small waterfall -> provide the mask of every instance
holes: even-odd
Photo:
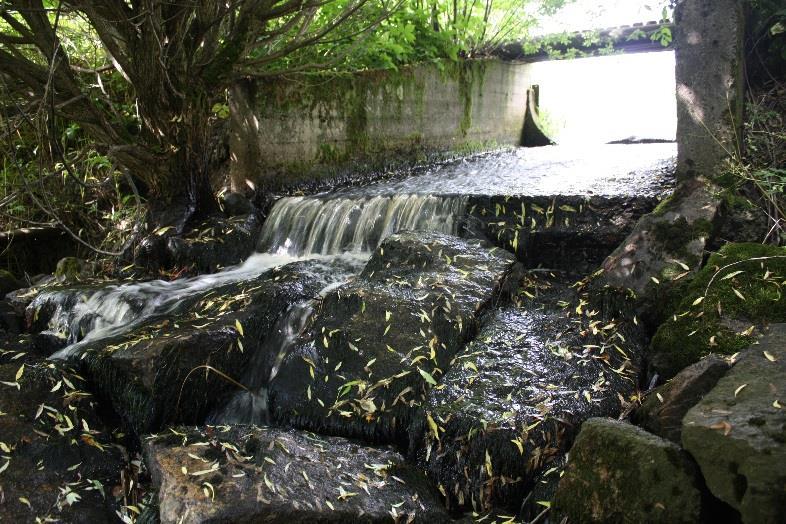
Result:
[[[311,300],[295,304],[278,320],[275,330],[265,341],[261,350],[256,353],[248,367],[248,372],[243,376],[241,381],[250,391],[238,391],[227,404],[208,418],[209,424],[251,424],[262,425],[268,423],[268,384],[276,376],[285,356],[305,327],[312,313],[315,301]],[[268,355],[275,355],[272,362],[267,361]]]
[[[188,297],[225,284],[253,279],[274,267],[301,260],[319,258],[329,265],[340,256],[363,260],[388,236],[399,231],[415,229],[455,233],[466,208],[466,197],[444,197],[417,194],[395,195],[364,194],[362,190],[354,194],[346,194],[337,198],[311,197],[290,197],[279,200],[274,206],[260,233],[259,251],[242,264],[216,273],[168,282],[162,280],[106,286],[102,288],[45,292],[38,296],[31,307],[36,308],[48,303],[57,305],[49,323],[49,331],[65,337],[69,346],[54,355],[59,358],[71,355],[88,342],[124,333],[158,315],[176,314],[178,306]],[[347,275],[340,278],[343,283]]]
[[[466,212],[466,197],[454,196],[439,196],[418,194],[365,196],[361,195],[326,199],[311,197],[284,197],[275,204],[265,224],[259,244],[261,251],[272,253],[305,256],[316,254],[331,255],[345,252],[370,253],[389,235],[404,230],[425,230],[452,233],[457,231],[458,221]]]

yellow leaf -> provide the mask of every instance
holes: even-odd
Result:
[[[236,329],[241,336],[244,336],[244,333],[242,325],[238,319],[237,321],[236,319],[235,324]]]
[[[735,399],[738,395],[738,394],[749,384],[744,384],[735,389],[734,393]]]
[[[700,304],[704,299],[705,297],[702,296],[702,297],[697,298],[692,304],[692,306],[696,306]]]
[[[764,351],[763,354],[768,360],[772,362],[776,362],[777,359],[769,352],[768,351]]]
[[[427,422],[430,429],[436,440],[438,441],[440,440],[439,435],[439,430],[438,426],[432,417],[430,413],[428,413],[427,416]]]

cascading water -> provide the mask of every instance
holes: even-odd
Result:
[[[438,196],[414,194],[388,196],[380,195],[365,197],[343,197],[328,199],[293,197],[281,199],[275,205],[267,221],[260,240],[260,249],[273,253],[304,256],[315,254],[331,255],[345,252],[370,253],[387,236],[402,230],[426,230],[452,233],[456,231],[458,219],[465,213],[467,197]]]
[[[69,345],[55,354],[54,358],[72,356],[89,342],[121,334],[156,317],[176,313],[178,306],[188,297],[224,285],[253,279],[275,267],[305,259],[320,259],[327,264],[339,256],[365,260],[379,243],[392,233],[408,229],[434,230],[450,233],[456,232],[458,219],[464,212],[467,199],[460,197],[439,197],[428,195],[366,196],[360,195],[334,198],[316,197],[284,197],[276,203],[260,235],[259,250],[242,264],[216,273],[168,282],[161,280],[78,290],[58,290],[41,293],[30,306],[37,309],[48,303],[56,305],[47,330],[65,338]],[[351,276],[339,273],[333,277],[344,281]],[[330,279],[326,285],[336,282]]]

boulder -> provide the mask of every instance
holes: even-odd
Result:
[[[161,523],[200,522],[341,523],[413,522],[436,523],[451,521],[422,474],[391,449],[370,448],[348,440],[282,429],[250,426],[208,426],[201,428],[174,428],[148,439],[145,446],[146,461],[157,489]]]
[[[208,220],[184,235],[169,237],[166,244],[166,255],[163,267],[180,269],[184,269],[186,274],[212,273],[222,268],[239,264],[255,251],[258,237],[262,223],[254,213],[240,216]]]
[[[75,257],[64,257],[58,261],[55,272],[55,276],[58,281],[70,283],[77,282],[88,278],[94,276],[96,269],[94,264],[85,260]]]
[[[232,217],[234,216],[248,215],[254,212],[254,206],[242,193],[234,192],[229,192],[222,196],[221,201],[221,206],[226,215]]]
[[[508,287],[517,285],[519,266],[509,253],[476,240],[464,240],[443,234],[426,232],[406,232],[388,237],[374,253],[360,276],[354,281],[327,294],[318,306],[311,326],[284,358],[280,370],[270,385],[271,412],[274,420],[297,427],[334,435],[365,438],[375,442],[405,442],[412,413],[447,371],[455,354],[474,332],[480,315],[500,298]]]
[[[174,227],[161,227],[146,237],[134,247],[133,260],[136,267],[155,273],[161,270],[168,270],[181,275],[191,275],[215,272],[222,268],[239,264],[255,251],[258,237],[261,230],[261,222],[255,213],[245,215],[235,216],[214,215],[184,232]]]
[[[680,183],[672,196],[665,200],[651,213],[643,217],[619,246],[602,264],[603,272],[596,285],[619,289],[631,289],[644,302],[649,313],[658,306],[657,302],[663,298],[679,280],[697,271],[701,266],[705,246],[710,235],[720,202],[719,190],[704,179],[694,179]]]
[[[675,288],[671,298],[662,305],[665,319],[653,336],[648,353],[650,370],[667,379],[710,353],[731,356],[753,343],[758,328],[770,322],[786,322],[786,299],[778,284],[786,275],[786,248],[759,244],[726,244],[718,252],[711,255],[706,264],[691,281]]]
[[[8,360],[0,368],[0,414],[0,522],[17,522],[53,521],[91,524],[117,521],[116,511],[121,505],[114,495],[116,486],[121,484],[121,469],[126,467],[124,450],[114,443],[112,436],[96,413],[95,398],[87,392],[85,379],[66,366],[20,359]]]
[[[786,324],[774,324],[759,342],[743,352],[737,363],[698,404],[689,411],[683,419],[682,440],[683,446],[695,459],[712,494],[739,511],[744,523],[781,523],[786,512],[786,414],[784,407],[786,394]]]
[[[676,445],[629,424],[612,419],[592,419],[584,423],[569,456],[568,465],[560,482],[552,508],[551,521],[558,522],[565,518],[572,524],[591,523],[695,523],[701,520],[701,478],[695,465],[687,454]]]
[[[704,395],[710,391],[730,368],[729,363],[723,358],[713,355],[709,355],[698,362],[684,369],[667,383],[659,387],[649,394],[640,407],[633,415],[633,422],[650,432],[680,445],[682,432],[682,420],[686,413],[701,400]]]
[[[223,285],[185,298],[172,310],[154,316],[130,331],[113,337],[89,341],[69,352],[67,357],[80,366],[95,383],[98,393],[110,402],[114,409],[137,435],[157,430],[167,423],[201,423],[210,412],[222,404],[238,387],[217,372],[237,380],[241,378],[255,353],[260,351],[282,313],[292,304],[309,299],[317,295],[324,284],[312,271],[315,261],[305,261],[275,268],[253,279]]]
[[[628,400],[635,392],[637,362],[642,346],[629,331],[623,319],[600,319],[590,310],[574,314],[581,297],[573,296],[567,284],[558,284],[560,292],[550,300],[533,300],[519,308],[499,308],[486,320],[476,338],[457,354],[438,386],[429,392],[410,430],[410,450],[445,495],[449,507],[484,512],[495,506],[517,511],[534,478],[567,451],[581,423],[589,417],[618,415],[622,409],[621,399]],[[564,309],[555,303],[559,300],[568,305]]]

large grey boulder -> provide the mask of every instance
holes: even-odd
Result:
[[[157,430],[165,424],[203,422],[208,414],[221,405],[238,388],[205,366],[209,366],[236,380],[242,379],[253,357],[264,360],[265,342],[273,333],[278,320],[291,305],[314,298],[325,284],[316,268],[318,261],[302,261],[272,269],[255,278],[228,283],[186,296],[171,308],[152,315],[127,331],[110,337],[82,342],[82,332],[89,332],[98,315],[57,317],[59,313],[73,311],[73,305],[105,290],[106,286],[54,289],[41,294],[27,308],[28,317],[38,319],[34,324],[40,328],[48,325],[51,332],[66,331],[69,342],[80,341],[82,346],[68,349],[64,356],[83,369],[103,398],[107,399],[129,428],[138,435]],[[147,301],[156,298],[129,291],[125,302],[129,309],[143,308]],[[343,273],[337,266],[332,269],[338,274]]]
[[[708,488],[718,498],[740,511],[744,523],[771,523],[782,522],[786,511],[786,412],[784,408],[786,392],[786,324],[775,324],[759,342],[744,351],[738,362],[699,403],[687,413],[683,421],[682,440],[684,448],[693,456],[700,467]]]
[[[678,177],[689,178],[698,176],[711,177],[719,175],[719,169],[724,161],[740,148],[744,102],[744,18],[741,0],[683,0],[678,2],[674,16],[675,20],[674,43],[676,58],[676,68],[678,123],[677,130],[678,152]]]
[[[671,197],[663,202],[651,213],[642,217],[628,236],[602,264],[603,273],[597,281],[597,285],[620,289],[631,289],[639,298],[650,302],[649,307],[655,307],[652,303],[665,294],[678,281],[700,269],[705,246],[712,233],[720,204],[719,189],[705,179],[700,178],[682,182]]]
[[[634,422],[652,433],[676,443],[681,444],[682,426],[682,420],[686,413],[701,400],[703,396],[713,389],[720,379],[729,369],[729,363],[723,358],[713,355],[709,355],[700,361],[686,368],[675,376],[668,382],[649,394],[641,406],[634,414]]]
[[[455,361],[440,382],[440,386],[430,391],[410,430],[412,453],[446,496],[449,507],[480,512],[496,507],[518,510],[524,496],[536,475],[546,470],[568,450],[582,422],[591,417],[618,415],[622,409],[620,398],[627,399],[635,392],[636,364],[622,355],[634,357],[641,349],[625,330],[623,321],[568,317],[560,307],[529,304],[526,310],[512,308],[498,309],[482,328],[475,339],[456,355]],[[596,337],[590,335],[589,323],[607,330]]]
[[[561,522],[564,517],[572,524],[593,523],[697,523],[701,517],[701,480],[696,466],[678,446],[627,423],[609,419],[592,419],[584,423],[570,454],[568,465],[560,482],[553,505],[552,521]]]
[[[161,523],[260,522],[291,524],[356,522],[360,523],[415,522],[434,524],[449,521],[449,517],[423,475],[391,449],[370,448],[345,439],[288,430],[250,426],[210,426],[201,428],[174,428],[147,440],[145,454],[158,495]]]
[[[270,384],[271,413],[275,421],[322,433],[367,439],[376,442],[407,442],[409,424],[415,411],[448,370],[455,354],[474,334],[480,316],[500,298],[508,287],[518,285],[520,267],[511,254],[476,240],[466,240],[444,234],[423,232],[406,232],[388,237],[375,252],[357,279],[327,294],[318,306],[309,329],[285,355],[279,371]]]

